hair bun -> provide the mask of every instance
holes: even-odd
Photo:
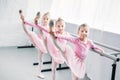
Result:
[[[22,12],[22,10],[19,10],[20,15]]]
[[[60,16],[57,21],[62,21],[63,20]]]
[[[54,26],[54,21],[52,20],[49,21],[49,26],[52,27]]]
[[[40,16],[40,12],[37,12],[37,16]]]

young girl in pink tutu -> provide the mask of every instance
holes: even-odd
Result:
[[[52,56],[52,77],[53,79],[51,80],[55,80],[56,74],[56,69],[58,64],[61,64],[66,63],[68,66],[68,60],[66,60],[71,58],[69,58],[70,54],[69,56],[69,51],[73,53],[72,49],[67,45],[67,41],[66,41],[62,39],[56,38],[55,41],[58,46],[60,46],[60,48],[56,47],[56,46],[53,40],[50,42],[48,42],[48,46],[49,48],[48,49],[50,50],[48,50]],[[55,30],[57,30],[53,33],[51,34],[61,35],[70,36],[70,34],[64,31],[65,29],[65,25],[66,27],[64,20],[60,18],[59,17],[55,24]]]
[[[43,31],[42,32],[40,28],[39,30],[40,34],[38,35],[41,40],[42,38],[44,46],[43,45],[39,45],[42,47],[40,48],[45,47],[46,50],[42,51],[43,50],[39,50],[39,70],[40,68],[39,72],[40,70],[40,75],[38,75],[38,77],[43,78],[44,78],[43,74],[41,74],[41,65],[43,64],[42,61],[43,63],[42,59],[43,53],[48,53],[47,47],[46,38],[47,33]],[[46,29],[49,30],[49,25],[50,15],[48,11],[47,13],[45,13],[42,17],[42,21],[41,25]],[[39,25],[40,25],[40,24],[39,23]]]
[[[72,80],[76,80],[84,78],[85,72],[85,62],[84,62],[86,58],[88,49],[94,49],[98,51],[102,52],[104,51],[100,48],[94,45],[92,41],[89,39],[88,40],[89,28],[86,24],[82,24],[82,26],[81,24],[78,30],[78,33],[79,37],[70,37],[63,35],[65,36],[57,35],[55,36],[59,39],[61,39],[69,41],[74,44],[75,48],[74,50],[74,54],[72,58],[71,56],[71,61],[69,61],[69,65],[72,72]]]
[[[43,79],[44,78],[45,78],[43,74],[41,72],[42,61],[42,57],[43,53],[48,53],[47,49],[46,48],[46,43],[45,45],[46,41],[45,43],[46,37],[46,33],[42,31],[41,32],[41,28],[40,30],[39,28],[40,34],[37,35],[35,32],[28,30],[25,26],[25,24],[29,24],[30,25],[29,23],[24,20],[24,17],[21,10],[20,13],[21,19],[23,23],[23,28],[26,33],[29,37],[34,46],[38,49],[38,54],[39,52],[38,56],[39,54],[39,72],[40,70],[38,77]],[[45,13],[42,18],[42,25],[47,29],[48,29],[49,17],[49,13]],[[37,26],[38,24],[37,20],[34,21],[36,21],[35,24],[36,25],[31,25],[33,28],[33,26]]]

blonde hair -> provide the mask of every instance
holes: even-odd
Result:
[[[88,25],[84,23],[85,24],[81,24],[78,29],[78,32],[81,28],[82,27],[90,27]]]
[[[44,13],[43,17],[44,16],[50,16],[50,14],[51,13],[48,12]]]
[[[61,18],[59,17],[56,22],[55,24],[57,24],[57,22],[63,22],[61,21],[66,22]]]

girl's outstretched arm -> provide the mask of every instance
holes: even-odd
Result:
[[[104,53],[104,50],[101,48],[97,46],[91,41],[90,42],[91,48],[99,52]]]
[[[66,40],[72,43],[76,42],[75,41],[75,37],[73,37],[69,35],[63,35],[55,34],[55,35],[57,38]]]

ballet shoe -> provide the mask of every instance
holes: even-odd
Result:
[[[38,78],[44,79],[46,77],[42,74],[37,75]]]

